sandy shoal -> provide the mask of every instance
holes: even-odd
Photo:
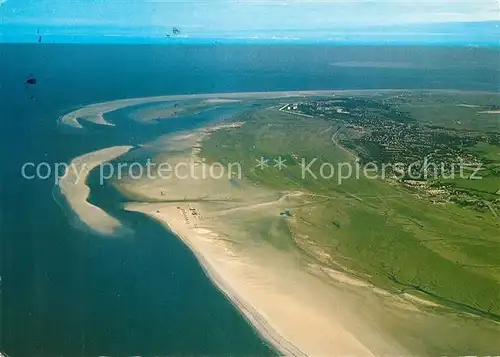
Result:
[[[208,99],[204,102],[209,103],[235,103],[240,102],[240,100],[234,99],[216,98],[210,98],[212,99]]]
[[[486,111],[481,111],[477,113],[481,114],[500,114],[500,110],[490,110]]]
[[[59,191],[64,197],[73,214],[77,217],[78,223],[82,223],[85,227],[97,233],[105,235],[114,235],[118,230],[123,228],[120,222],[100,208],[88,202],[90,190],[86,182],[87,177],[92,170],[103,163],[114,159],[122,155],[130,150],[133,146],[115,146],[82,155],[72,160],[67,170],[65,176],[61,178],[58,187]]]

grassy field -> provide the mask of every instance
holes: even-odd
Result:
[[[485,159],[494,163],[499,164],[500,164],[500,147],[486,143],[478,143],[477,145],[471,148],[470,147],[470,151],[479,155]]]
[[[481,158],[482,164],[480,171],[474,176],[474,179],[464,178],[458,178],[443,180],[439,181],[446,184],[451,184],[456,189],[492,202],[494,203],[500,201],[500,147],[486,143],[481,142],[472,147],[467,150]],[[494,211],[494,215],[498,216],[499,212]],[[486,206],[484,210],[489,210]]]
[[[422,123],[459,130],[473,130],[485,132],[500,132],[500,113],[488,113],[488,111],[498,111],[499,99],[498,94],[484,93],[458,92],[427,92],[412,91],[402,97],[392,96],[386,98],[386,102],[392,104],[396,104],[400,110],[407,112],[413,117]]]
[[[338,163],[354,163],[354,156],[332,139],[337,129],[324,120],[284,113],[274,109],[259,109],[244,114],[238,119],[247,122],[243,127],[216,131],[204,141],[201,154],[209,160],[224,163],[238,162],[242,165],[244,178],[255,185],[278,191],[299,191],[304,194],[290,203],[293,217],[269,217],[269,222],[262,221],[262,237],[281,249],[294,250],[321,264],[352,273],[378,286],[397,292],[410,292],[457,310],[500,321],[500,219],[492,219],[491,214],[469,210],[453,203],[433,204],[428,200],[397,185],[376,179],[350,177],[339,182]],[[332,164],[336,171],[331,178],[304,176],[301,163],[309,163],[315,158],[310,170],[318,176],[323,163]],[[481,144],[472,149],[490,159],[488,170],[493,168],[499,148]],[[468,184],[492,194],[496,187],[497,177],[492,177],[478,183],[469,179]],[[262,169],[256,167],[259,158],[267,159],[269,167]],[[279,156],[285,160],[286,167],[274,167]],[[458,185],[467,185],[461,182],[454,182]]]

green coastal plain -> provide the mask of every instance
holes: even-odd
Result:
[[[241,163],[243,181],[280,193],[301,192],[288,201],[288,211],[260,217],[259,231],[254,234],[281,250],[285,250],[323,267],[346,273],[394,294],[407,293],[430,302],[428,309],[434,313],[452,314],[489,322],[492,326],[500,324],[500,116],[499,108],[500,94],[447,91],[392,91],[372,92],[363,91],[324,97],[309,96],[265,100],[239,114],[235,119],[245,125],[215,131],[203,141],[200,155],[210,161],[224,164]],[[365,167],[371,163],[370,175],[348,175],[347,167]],[[388,164],[401,163],[399,171]],[[384,163],[388,168],[383,174],[380,169]]]
[[[354,343],[342,351],[358,351],[356,346],[365,346],[376,355],[496,355],[500,348],[500,196],[500,95],[494,93],[426,90],[333,91],[217,94],[209,98],[167,98],[134,111],[134,119],[155,126],[167,119],[208,111],[225,113],[210,123],[177,135],[166,136],[148,144],[133,154],[156,163],[193,163],[191,176],[170,178],[168,182],[154,177],[136,180],[131,177],[111,182],[128,199],[125,208],[152,216],[165,224],[201,256],[214,262],[219,274],[231,277],[223,287],[247,288],[249,305],[267,316],[261,319],[286,337],[293,336],[294,349],[322,347],[317,351],[338,351],[339,339],[330,347],[331,336],[351,332],[361,344]],[[321,333],[323,344],[313,343],[304,326],[315,326],[324,320],[326,328]],[[209,178],[203,165],[222,168],[222,176]]]

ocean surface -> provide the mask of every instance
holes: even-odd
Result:
[[[121,196],[109,187],[93,185],[91,200],[117,217],[134,230],[134,236],[121,239],[105,238],[74,228],[53,195],[53,177],[47,180],[26,180],[21,177],[21,166],[27,162],[68,162],[76,156],[108,146],[143,143],[164,134],[190,129],[229,115],[235,108],[211,111],[180,120],[171,120],[153,128],[132,123],[112,129],[89,125],[85,134],[62,130],[56,121],[60,116],[83,105],[117,99],[170,94],[289,90],[395,88],[425,88],[500,91],[499,48],[455,47],[253,46],[247,45],[204,46],[118,45],[26,45],[2,44],[0,48],[0,252],[0,350],[11,357],[173,355],[251,356],[275,354],[226,298],[213,286],[188,248],[156,222],[138,213],[123,212],[119,207]],[[24,86],[30,74],[37,78],[37,85]],[[118,121],[124,113],[117,111],[106,118]]]

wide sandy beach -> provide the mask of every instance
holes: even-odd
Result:
[[[247,223],[257,226],[262,214],[274,216],[298,194],[293,192],[280,195],[244,184],[236,189],[226,180],[209,179],[199,180],[169,178],[168,181],[159,180],[119,181],[116,186],[128,195],[152,202],[144,203],[130,203],[125,206],[126,210],[147,214],[162,223],[185,243],[196,256],[206,273],[215,284],[235,305],[264,338],[284,355],[303,356],[338,356],[342,355],[361,356],[397,355],[405,352],[395,340],[380,332],[375,325],[363,316],[363,311],[357,311],[357,304],[349,301],[351,295],[344,293],[345,285],[356,287],[357,282],[345,276],[336,277],[340,283],[335,286],[310,272],[315,267],[303,263],[296,257],[266,244],[255,243],[251,232],[245,232],[243,219],[256,218],[257,222]],[[187,161],[198,161],[198,142],[215,128],[210,128],[188,135],[180,135],[170,139],[183,153],[170,147],[171,153],[165,152],[171,162]],[[191,154],[186,153],[186,144],[192,146]],[[171,202],[153,202],[162,200]],[[357,297],[362,300],[367,297]]]
[[[362,325],[361,321],[351,321],[350,329],[344,325],[348,314],[342,311],[342,306],[348,306],[349,300],[342,301],[342,296],[335,295],[335,290],[320,280],[303,271],[288,258],[276,251],[262,249],[260,258],[255,254],[246,254],[232,250],[218,233],[205,228],[195,228],[186,224],[176,205],[160,204],[130,204],[126,209],[147,214],[163,223],[183,241],[194,253],[210,278],[247,318],[263,337],[284,355],[295,356],[338,356],[342,355],[361,356],[378,356],[385,353],[397,354],[403,351],[366,326]],[[359,326],[357,330],[350,330],[355,325]]]

